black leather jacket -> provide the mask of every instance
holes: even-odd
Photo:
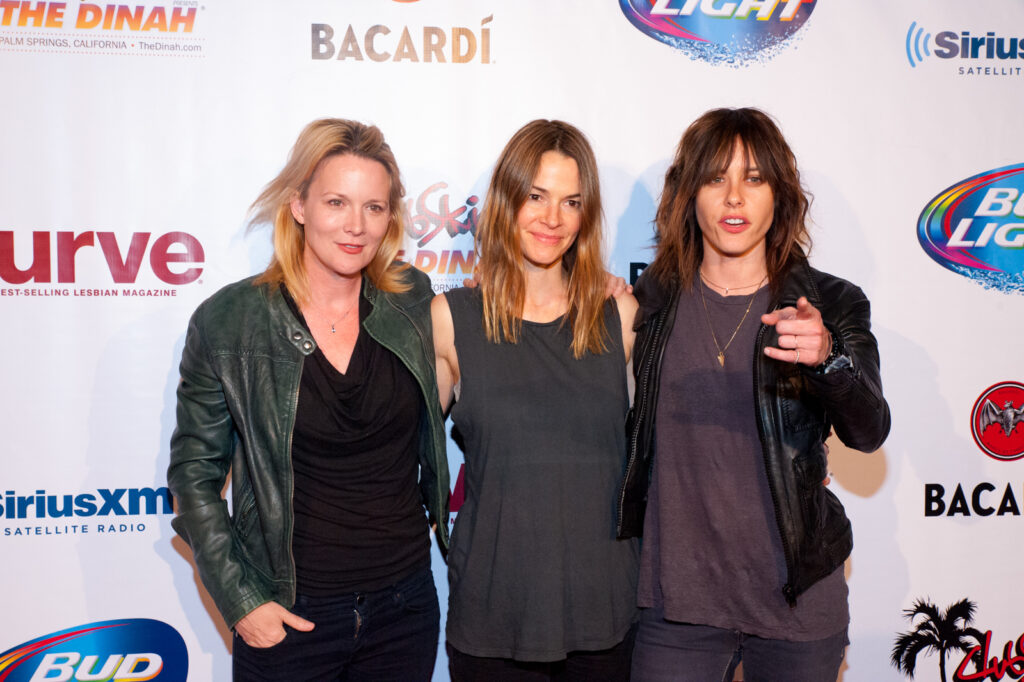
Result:
[[[870,331],[869,302],[858,286],[814,269],[801,260],[790,269],[768,310],[794,305],[801,295],[821,312],[825,324],[853,365],[824,373],[805,366],[780,363],[762,354],[765,346],[778,344],[775,330],[762,324],[758,332],[753,361],[755,413],[771,495],[773,500],[787,568],[787,581],[782,592],[792,606],[798,595],[841,565],[852,551],[852,530],[841,503],[822,483],[828,469],[824,442],[833,427],[844,445],[865,452],[878,449],[890,431],[890,412],[881,390],[877,343]],[[665,342],[674,325],[679,289],[663,289],[652,276],[642,276],[635,289],[640,305],[635,324],[637,336],[634,348],[635,401],[627,418],[628,463],[619,501],[618,531],[619,537],[641,537],[654,454],[655,416]]]

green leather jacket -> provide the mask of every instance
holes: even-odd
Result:
[[[172,436],[168,482],[178,508],[172,525],[192,549],[200,577],[230,628],[255,607],[273,600],[290,609],[295,601],[295,570],[291,547],[293,531],[291,441],[304,358],[314,351],[316,342],[291,312],[277,285],[254,285],[253,277],[227,286],[202,303],[191,318],[182,355],[177,400],[177,426]],[[421,419],[420,484],[422,496],[442,550],[447,549],[449,484],[443,418],[438,400],[429,309],[433,294],[427,275],[409,267],[404,274],[413,287],[404,294],[381,293],[364,277],[363,294],[374,307],[363,323],[363,330],[401,359],[416,379],[424,396],[425,416]],[[232,485],[232,512],[221,494],[230,470]]]

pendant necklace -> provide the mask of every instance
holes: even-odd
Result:
[[[716,357],[720,365],[724,368],[725,358],[725,352],[729,347],[735,338],[739,330],[749,313],[751,309],[753,301],[757,294],[757,291],[767,278],[766,276],[758,284],[754,292],[750,297],[745,311],[739,322],[724,347],[720,346],[713,328],[707,306],[705,296],[703,292],[703,281],[699,282],[699,288],[706,319],[713,341],[718,352]],[[733,287],[736,288],[747,288],[755,285],[748,285],[748,287]],[[725,289],[727,293],[729,288],[719,287]],[[701,279],[704,279],[702,272]]]

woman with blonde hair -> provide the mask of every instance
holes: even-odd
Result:
[[[601,199],[596,162],[588,141],[577,128],[559,121],[536,120],[514,133],[495,166],[477,233],[479,288],[454,290],[435,298],[432,306],[439,392],[445,409],[456,399],[451,416],[464,445],[466,499],[454,526],[449,563],[448,653],[452,680],[615,680],[628,678],[637,558],[635,542],[615,539],[614,498],[621,480],[625,449],[623,421],[628,405],[625,367],[632,347],[631,323],[637,305],[629,293],[607,301],[606,274],[602,258]]]
[[[254,202],[254,223],[273,223],[274,257],[266,272],[225,287],[199,306],[190,322],[181,361],[177,414],[168,478],[179,512],[172,525],[192,548],[200,577],[234,635],[233,667],[235,680],[430,680],[439,636],[439,609],[430,566],[429,523],[436,524],[438,541],[445,547],[449,485],[442,417],[436,391],[429,313],[432,292],[427,276],[395,260],[402,240],[402,184],[393,154],[378,128],[338,118],[312,121],[299,135],[285,167]],[[220,496],[230,470],[232,511]]]

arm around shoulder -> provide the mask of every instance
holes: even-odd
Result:
[[[455,345],[454,324],[449,304],[444,294],[437,294],[431,302],[431,320],[432,326],[439,400],[443,411],[447,413],[454,399],[454,389],[460,378],[458,360]]]

